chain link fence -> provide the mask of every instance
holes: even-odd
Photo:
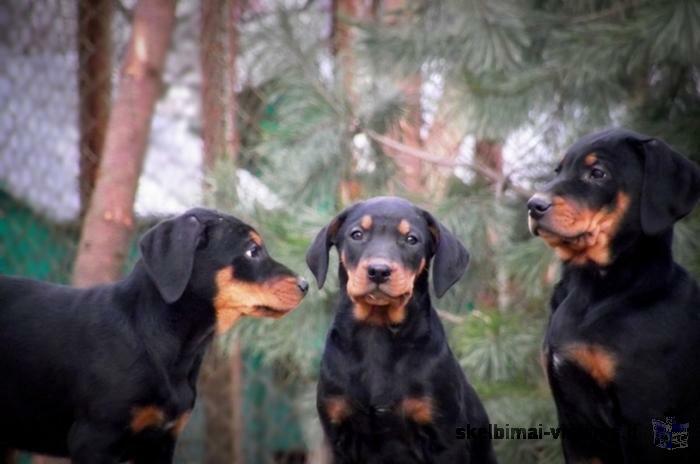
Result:
[[[3,0],[0,4],[0,188],[0,273],[25,276],[69,284],[80,233],[81,216],[94,179],[120,66],[128,39],[135,0]],[[301,463],[310,461],[308,422],[313,415],[313,396],[306,386],[293,385],[279,376],[276,366],[267,365],[230,339],[218,341],[209,354],[201,374],[198,404],[178,446],[176,463]],[[200,68],[200,1],[182,0],[177,5],[177,21],[163,79],[165,89],[154,114],[145,164],[140,178],[135,205],[138,233],[163,216],[201,203],[204,180],[200,112],[201,73]],[[131,267],[138,253],[132,245],[126,267]],[[38,458],[19,455],[19,462],[43,462]]]

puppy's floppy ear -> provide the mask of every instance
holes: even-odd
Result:
[[[330,248],[335,244],[336,235],[343,222],[347,216],[349,209],[346,209],[337,216],[327,225],[320,230],[306,254],[306,263],[316,279],[319,289],[323,287],[326,279],[328,269]]]
[[[468,252],[462,243],[442,224],[426,211],[420,210],[428,223],[429,228],[433,237],[433,255],[434,253],[432,276],[435,294],[439,299],[444,295],[447,290],[461,278],[468,266],[470,257]]]
[[[145,233],[138,244],[147,273],[153,281],[166,303],[172,303],[181,297],[190,279],[193,268],[195,251],[204,226],[195,216],[187,215],[163,221]]]
[[[641,224],[644,235],[657,235],[671,228],[674,223],[691,212],[700,197],[700,167],[686,158],[659,139],[650,139],[641,143],[641,151],[643,158],[644,173],[641,196]]]

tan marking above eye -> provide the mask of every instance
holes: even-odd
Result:
[[[580,366],[585,371],[602,387],[609,385],[614,379],[617,363],[615,355],[607,349],[599,345],[591,344],[576,343],[568,346],[563,351],[563,355]]]
[[[259,246],[263,246],[263,241],[261,236],[255,231],[251,230],[249,233],[249,237],[253,242]]]
[[[406,235],[410,232],[411,228],[409,221],[405,219],[401,219],[399,223],[397,228],[399,233],[402,235]]]
[[[350,405],[346,398],[342,396],[335,396],[324,400],[326,415],[327,413],[329,419],[332,424],[339,424],[345,420],[352,412]]]
[[[401,414],[415,422],[423,425],[432,422],[433,418],[433,403],[430,397],[424,396],[426,397],[408,397],[403,400],[400,405],[400,410]]]
[[[153,405],[138,407],[133,408],[132,413],[132,418],[130,424],[130,428],[133,433],[138,433],[148,428],[160,428],[164,426],[165,422],[165,414],[161,408]]]
[[[589,167],[594,165],[598,160],[597,153],[593,152],[585,156],[584,160],[584,164]]]
[[[373,222],[372,216],[368,215],[364,215],[361,219],[360,224],[361,228],[365,230],[370,230],[372,226]]]

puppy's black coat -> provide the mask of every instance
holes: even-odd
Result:
[[[318,234],[307,255],[307,262],[321,287],[324,283],[328,269],[329,249],[335,245],[340,256],[339,279],[341,290],[335,318],[327,337],[318,387],[317,406],[324,429],[332,448],[336,463],[482,463],[495,461],[490,441],[485,437],[458,440],[455,431],[460,427],[488,427],[488,417],[478,397],[470,385],[448,346],[443,328],[430,301],[427,269],[432,258],[434,290],[439,298],[463,275],[468,263],[468,253],[459,241],[428,213],[400,198],[380,197],[359,203],[342,212]]]
[[[161,223],[146,233],[140,242],[141,258],[130,275],[120,282],[84,290],[21,278],[0,277],[0,457],[4,448],[15,448],[59,456],[68,456],[77,464],[114,463],[129,459],[136,463],[171,463],[176,438],[195,402],[196,380],[203,355],[217,327],[224,330],[242,315],[279,317],[298,304],[309,285],[285,267],[270,258],[255,230],[235,218],[209,210],[197,209]]]
[[[544,239],[564,262],[562,279],[556,286],[551,302],[551,314],[544,342],[543,361],[563,429],[563,447],[567,462],[632,463],[700,462],[700,442],[697,431],[700,426],[700,288],[690,275],[673,260],[671,246],[674,222],[691,212],[700,195],[700,168],[659,140],[625,130],[615,129],[586,136],[568,150],[553,180],[528,202],[531,230]],[[688,446],[683,448],[683,434],[676,434],[676,445],[652,426],[668,421],[680,432],[680,424],[689,424]]]

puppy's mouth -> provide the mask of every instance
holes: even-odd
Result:
[[[260,305],[252,306],[252,310],[249,314],[252,316],[271,318],[276,319],[280,318],[288,313],[294,309],[285,309],[275,308],[268,306]]]
[[[574,234],[569,234],[555,230],[542,224],[531,217],[528,217],[528,226],[531,233],[535,236],[540,236],[544,239],[557,239],[559,242],[569,244],[576,244],[580,243],[591,234],[586,231]]]
[[[371,306],[390,306],[399,304],[405,300],[410,294],[410,292],[406,292],[396,295],[391,294],[388,290],[382,289],[380,284],[363,294],[352,296],[353,299],[362,301]]]

